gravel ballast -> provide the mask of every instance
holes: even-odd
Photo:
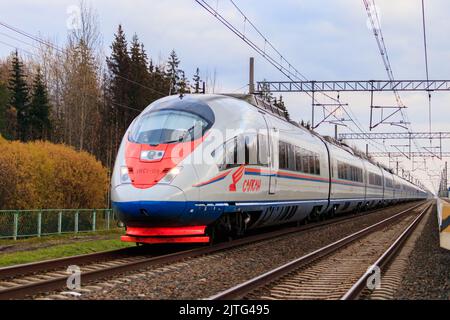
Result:
[[[450,251],[440,248],[439,243],[439,229],[436,215],[434,210],[433,214],[428,215],[423,231],[416,242],[415,247],[409,257],[409,264],[403,276],[401,284],[396,291],[394,295],[394,299],[429,299],[450,300]]]
[[[115,278],[116,282],[104,281],[103,289],[84,293],[76,299],[199,299],[206,298],[235,285],[252,278],[328,244],[338,240],[347,235],[384,219],[391,215],[412,206],[408,205],[396,206],[385,210],[317,229],[261,242],[177,263],[141,271],[131,275],[125,275],[121,278]]]

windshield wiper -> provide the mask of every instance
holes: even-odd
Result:
[[[160,142],[156,145],[163,144],[169,144],[173,143],[180,142],[182,141],[184,137],[182,136],[179,137],[179,138],[175,140],[172,140]]]

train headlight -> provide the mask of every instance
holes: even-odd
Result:
[[[131,183],[131,180],[129,174],[129,170],[127,166],[122,166],[120,169],[120,180],[122,184]]]
[[[144,161],[157,161],[162,159],[164,155],[164,151],[156,150],[147,150],[145,151],[141,151],[140,159]]]
[[[161,179],[160,183],[165,184],[170,184],[177,175],[179,175],[183,168],[181,167],[174,167],[168,172],[165,177]]]

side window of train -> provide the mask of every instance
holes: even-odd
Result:
[[[245,165],[268,166],[268,154],[269,156],[268,147],[268,142],[267,137],[260,134],[252,134],[244,136],[245,144]]]
[[[267,137],[260,135],[253,134],[249,135],[243,135],[237,136],[229,140],[211,153],[212,157],[216,160],[219,170],[224,170],[240,166],[243,164],[248,165],[252,165],[267,166],[268,162],[268,154]]]
[[[393,187],[393,183],[392,179],[387,178],[386,181],[386,187],[391,188]]]
[[[320,158],[319,154],[312,152],[300,147],[281,141],[279,143],[279,168],[281,169],[300,172],[317,175],[320,175]]]
[[[288,170],[295,171],[296,171],[295,151],[295,147],[292,145],[288,144]]]
[[[363,171],[361,168],[354,166],[348,164],[340,161],[337,162],[338,170],[338,179],[353,181],[362,183],[363,181]]]
[[[295,156],[296,170],[302,172],[304,172],[302,160],[302,155],[301,150],[303,150],[299,147],[295,146],[294,150],[295,152]]]
[[[373,173],[369,173],[369,184],[371,185],[382,186],[382,177],[380,175]]]
[[[282,169],[287,169],[288,167],[288,149],[287,151],[288,144],[282,141],[279,141],[279,168]]]
[[[263,135],[258,133],[257,137],[258,143],[257,150],[258,148],[258,163],[262,166],[268,166],[269,162],[269,153],[268,136]]]

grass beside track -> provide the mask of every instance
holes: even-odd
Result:
[[[0,240],[0,267],[60,258],[77,255],[85,254],[134,246],[133,243],[120,242],[120,235],[123,234],[123,230],[113,230],[113,231],[90,233],[86,233],[74,235],[48,236],[48,237],[24,239],[15,241],[11,240]]]

